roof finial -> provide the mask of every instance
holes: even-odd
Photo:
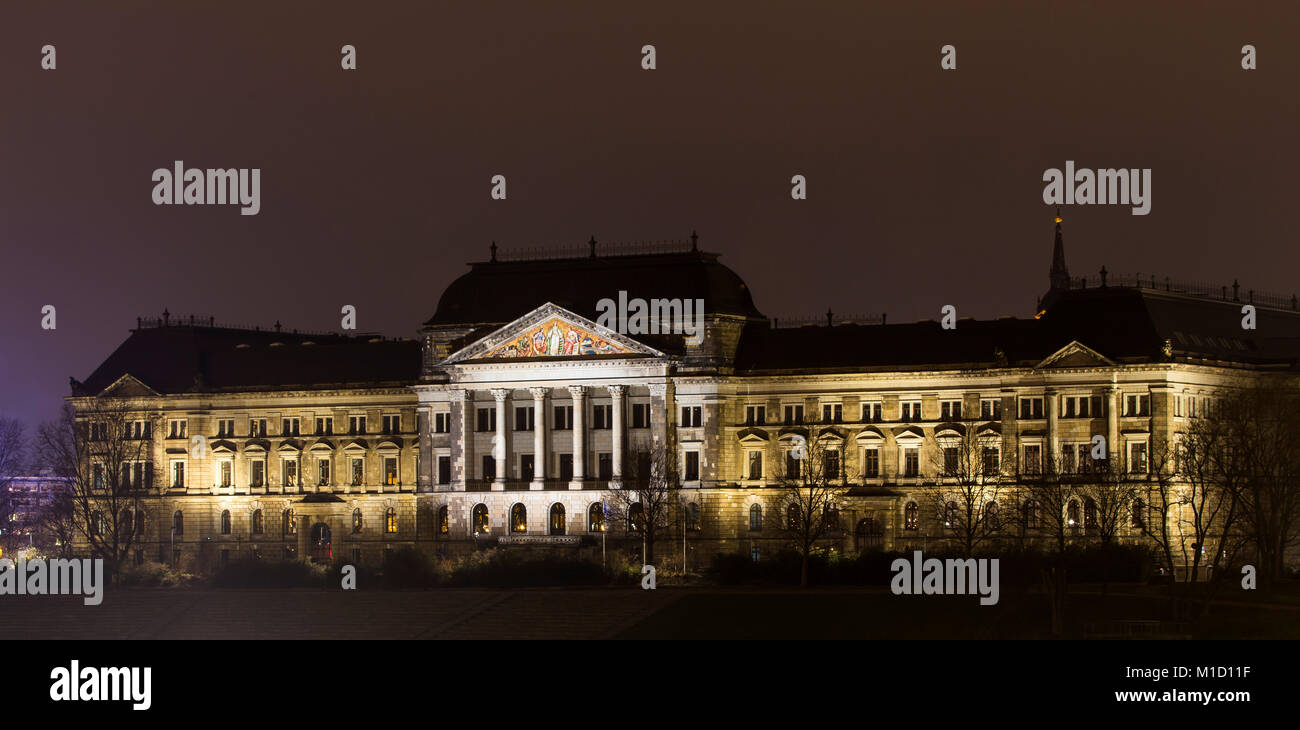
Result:
[[[697,232],[693,228],[691,235],[692,247],[692,251],[698,251],[698,236]]]
[[[833,314],[832,310],[828,307],[826,315],[827,321],[827,326],[830,327],[832,326]]]
[[[1055,220],[1055,236],[1052,263],[1049,273],[1050,290],[1062,290],[1070,288],[1070,277],[1065,258],[1062,229],[1062,219],[1058,205]]]
[[[497,262],[497,245],[493,239],[490,246],[490,262],[493,263]]]
[[[1232,285],[1233,291],[1233,301],[1239,301],[1239,285],[1238,281],[1234,279],[1234,284]]]
[[[1108,272],[1104,264],[1103,265],[1100,270],[1100,279],[1102,288],[1107,286],[1107,278]]]
[[[170,314],[166,307],[163,313],[163,326],[167,326],[169,319]]]
[[[588,243],[590,248],[590,257],[595,259],[596,255],[595,251],[596,247],[596,240],[593,233]]]
[[[281,330],[282,326],[279,320],[277,320],[274,326],[276,332],[279,333]]]

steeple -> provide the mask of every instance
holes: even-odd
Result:
[[[1070,277],[1065,258],[1062,230],[1062,218],[1060,214],[1060,209],[1058,205],[1055,220],[1055,237],[1052,262],[1049,274],[1050,290],[1061,290],[1069,288]]]

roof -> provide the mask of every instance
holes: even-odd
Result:
[[[232,328],[188,326],[139,327],[82,383],[73,382],[75,395],[97,395],[128,374],[159,394],[232,391],[274,388],[311,388],[411,383],[418,377],[420,361],[419,343],[407,340],[386,340],[330,334],[313,335]]]
[[[521,261],[495,261],[471,263],[471,270],[451,283],[440,298],[435,314],[425,322],[425,327],[486,325],[510,322],[548,301],[594,321],[599,317],[597,302],[605,298],[617,301],[621,291],[629,298],[702,299],[707,313],[760,317],[746,283],[733,271],[718,261],[718,254],[696,251],[665,253],[579,257]]]

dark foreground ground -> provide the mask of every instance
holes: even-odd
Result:
[[[122,639],[636,639],[857,639],[1050,638],[1047,607],[1041,595],[1004,596],[996,606],[980,606],[974,597],[894,596],[882,589],[834,589],[684,588],[663,587],[655,591],[626,588],[537,589],[518,590],[442,589],[419,591],[328,591],[305,589],[125,589],[109,592],[100,606],[85,606],[79,597],[0,596],[0,621],[12,628],[9,638]],[[1207,621],[1177,627],[1183,638],[1300,638],[1300,605],[1224,603],[1214,606]],[[1102,595],[1082,587],[1071,599],[1066,631],[1071,638],[1085,638],[1106,622],[1170,619],[1167,600],[1134,593]]]

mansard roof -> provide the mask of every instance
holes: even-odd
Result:
[[[138,328],[82,383],[73,382],[73,395],[98,395],[127,376],[159,394],[276,389],[373,386],[414,382],[419,375],[420,351],[418,342],[401,340],[377,340],[333,334],[313,335],[223,327],[172,325]]]
[[[1171,294],[1149,289],[1113,287],[1060,292],[1036,319],[960,320],[954,330],[943,330],[938,322],[885,325],[846,325],[784,329],[750,325],[742,338],[736,366],[739,372],[915,369],[967,367],[1074,367],[1147,362],[1223,362],[1254,366],[1294,368],[1300,358],[1300,313],[1259,307],[1255,330],[1242,330],[1241,302]]]
[[[471,263],[471,270],[457,279],[445,290],[432,317],[425,322],[425,327],[498,325],[510,322],[548,301],[591,320],[598,319],[597,302],[603,298],[617,299],[621,290],[630,298],[703,299],[706,313],[761,317],[746,284],[733,270],[718,262],[719,254],[693,251],[623,255],[607,255],[520,261],[494,261]]]

